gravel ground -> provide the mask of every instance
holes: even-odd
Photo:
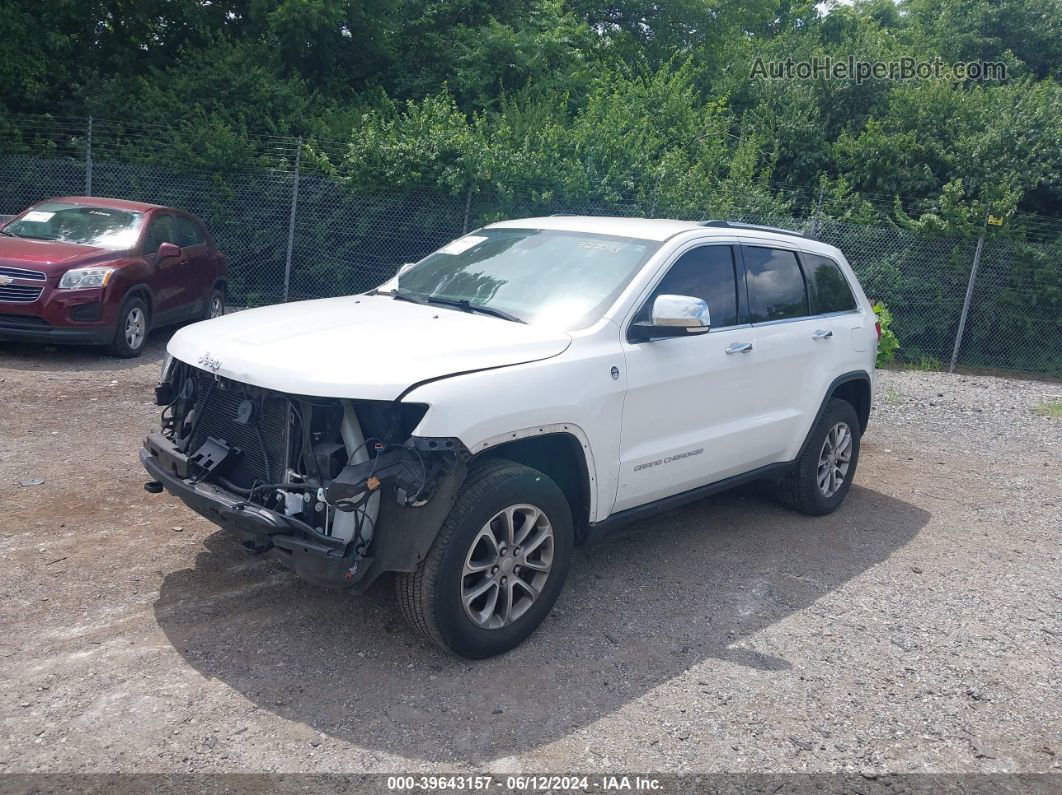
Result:
[[[141,438],[158,420],[150,399],[165,339],[157,336],[142,360],[117,362],[86,351],[0,345],[0,658],[0,772],[292,772],[432,771],[555,772],[655,771],[1058,772],[1062,763],[1062,581],[1060,565],[1062,422],[1034,414],[1035,404],[1062,391],[1060,384],[913,372],[884,372],[855,487],[839,512],[817,520],[785,512],[756,487],[712,498],[644,523],[635,532],[580,552],[554,614],[528,643],[504,657],[477,663],[454,659],[424,644],[405,628],[384,586],[360,599],[301,583],[267,557],[245,557],[228,537],[169,497],[146,495],[136,454]]]

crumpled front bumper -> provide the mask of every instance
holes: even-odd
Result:
[[[299,521],[274,511],[247,502],[240,496],[209,483],[195,482],[189,477],[188,458],[160,433],[152,433],[146,439],[139,455],[142,464],[152,479],[159,482],[171,494],[179,498],[192,509],[216,525],[235,534],[248,549],[258,552],[273,549],[281,561],[306,579],[325,585],[348,588],[368,585],[369,581],[362,582],[372,567],[372,558],[346,553],[346,543],[341,540],[321,535]]]

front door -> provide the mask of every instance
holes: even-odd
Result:
[[[185,257],[181,256],[161,257],[158,252],[159,246],[165,242],[177,244],[175,217],[169,214],[157,214],[151,220],[145,235],[142,252],[145,259],[152,267],[153,274],[149,285],[153,292],[155,305],[155,316],[152,322],[157,325],[175,320],[182,314],[182,296],[181,275],[184,269]]]
[[[756,399],[758,389],[754,330],[748,325],[744,294],[739,285],[735,247],[728,244],[701,244],[682,250],[632,320],[646,319],[657,295],[687,295],[707,301],[711,317],[711,330],[705,334],[632,342],[623,338],[628,384],[622,419],[619,484],[615,512],[657,500],[755,468],[767,454],[753,425],[760,406]]]

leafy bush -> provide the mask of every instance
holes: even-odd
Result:
[[[891,362],[900,346],[899,340],[891,328],[892,320],[892,314],[884,303],[878,301],[873,304],[873,310],[878,319],[881,329],[881,334],[878,344],[876,364],[879,368],[884,366]]]

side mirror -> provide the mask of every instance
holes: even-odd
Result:
[[[180,247],[170,242],[164,242],[159,245],[157,252],[157,259],[159,260],[172,257],[179,257],[181,253]]]
[[[656,338],[682,336],[704,333],[710,330],[710,313],[708,305],[704,300],[690,296],[676,295],[660,295],[654,301],[651,312],[651,320],[632,324],[629,338],[633,341],[644,341]]]

